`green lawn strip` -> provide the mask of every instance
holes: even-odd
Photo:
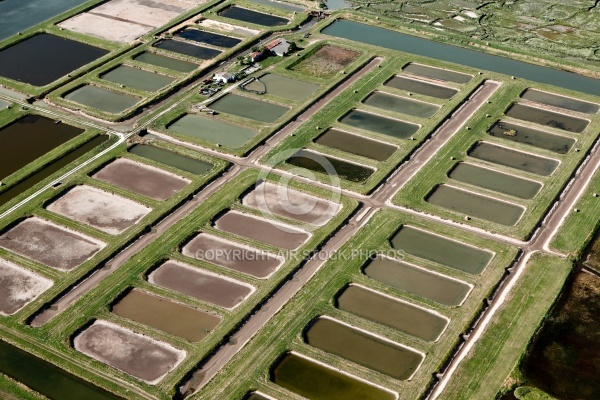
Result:
[[[521,145],[517,145],[498,138],[494,138],[486,133],[492,123],[502,117],[503,113],[518,97],[520,92],[527,87],[534,86],[526,82],[505,83],[491,99],[491,104],[484,104],[467,125],[470,129],[461,129],[415,176],[397,195],[393,201],[397,204],[427,212],[492,231],[525,239],[534,228],[584,157],[585,153],[591,146],[595,138],[594,132],[600,124],[600,118],[595,118],[584,134],[577,135],[579,152],[572,150],[564,156]],[[473,217],[468,221],[464,221],[466,216],[429,203],[424,200],[438,184],[448,183],[528,207],[520,221],[515,226],[506,226]],[[483,165],[515,175],[515,174],[544,183],[544,187],[533,200],[524,201],[496,192],[487,191],[449,179],[447,175],[454,165],[461,161],[467,161]],[[483,140],[504,146],[560,160],[561,164],[551,176],[545,177],[512,169],[473,158],[467,155],[468,150],[479,140]]]
[[[342,370],[400,393],[402,399],[419,398],[427,388],[434,372],[438,370],[459,340],[459,335],[467,329],[472,319],[482,307],[482,299],[488,296],[493,287],[516,254],[516,250],[451,228],[393,211],[380,211],[356,234],[339,251],[259,332],[249,344],[237,354],[234,358],[194,399],[215,398],[240,399],[247,391],[259,388],[271,394],[276,398],[297,398],[270,382],[269,371],[272,364],[284,351],[293,350],[308,355]],[[447,267],[406,255],[406,261],[464,280],[474,285],[474,289],[461,307],[447,307],[408,294],[371,280],[360,272],[365,262],[364,255],[380,251],[386,252],[391,250],[387,240],[403,223],[433,231],[448,237],[459,237],[463,241],[481,248],[489,248],[497,254],[481,276],[470,275]],[[312,348],[303,343],[302,331],[308,322],[319,315],[329,315],[400,343],[410,346],[427,354],[424,362],[412,381],[398,381],[381,374]],[[429,343],[406,334],[359,318],[335,308],[333,299],[348,282],[354,282],[434,310],[450,318],[451,322],[437,343]],[[364,257],[353,256],[352,250],[361,250]]]
[[[492,323],[466,359],[458,367],[448,385],[442,393],[441,399],[466,399],[473,400],[477,399],[488,400],[494,398],[499,391],[506,390],[512,379],[508,378],[515,367],[517,367],[533,336],[547,314],[560,292],[572,268],[572,263],[565,259],[538,253],[531,258],[526,269],[501,310],[494,318]]]
[[[252,296],[233,311],[228,311],[196,301],[189,301],[188,297],[176,295],[169,291],[154,288],[146,282],[145,277],[148,270],[167,258],[178,258],[180,244],[199,230],[205,230],[215,214],[230,207],[244,190],[257,180],[257,171],[248,171],[219,190],[218,194],[209,198],[189,216],[179,221],[170,229],[129,260],[126,264],[114,272],[81,299],[43,327],[36,331],[36,337],[47,337],[57,350],[85,365],[92,371],[102,374],[110,374],[124,380],[161,399],[171,398],[175,386],[183,377],[190,370],[242,321],[244,317],[274,289],[283,278],[296,268],[298,262],[294,260],[285,264],[269,279],[259,282],[252,282],[258,289]],[[75,331],[94,318],[105,318],[122,323],[138,331],[168,342],[188,352],[188,356],[178,368],[155,386],[144,384],[103,364],[81,354],[68,345],[68,340]],[[209,337],[198,343],[192,344],[176,337],[132,322],[125,322],[109,313],[109,307],[117,296],[130,287],[141,287],[202,309],[216,312],[224,317],[223,321]],[[343,199],[344,209],[326,226],[317,230],[313,236],[300,250],[313,248],[326,237],[333,228],[341,223],[356,206],[356,201]],[[319,194],[304,185],[292,184],[293,186]],[[231,275],[215,266],[213,270],[226,276]]]
[[[600,195],[600,171],[596,171],[589,185],[575,206],[580,211],[576,212],[572,211],[567,217],[557,234],[550,244],[550,247],[556,250],[567,253],[575,258],[579,256],[593,237],[600,223],[600,197],[595,197],[595,194]]]

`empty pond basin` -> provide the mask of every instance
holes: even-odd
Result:
[[[466,272],[474,274],[478,274],[482,272],[494,256],[492,252],[464,244],[432,233],[408,226],[402,226],[400,230],[395,234],[391,240],[391,244],[394,249],[402,250],[411,255],[435,262],[453,268]]]
[[[73,339],[74,348],[80,352],[99,361],[118,369],[136,378],[151,384],[156,384],[170,371],[179,365],[186,355],[185,351],[175,348],[169,344],[132,331],[110,322],[102,320],[97,320]]]
[[[45,86],[79,68],[107,54],[107,50],[91,46],[84,43],[45,33],[39,33],[0,51],[0,75],[13,80],[30,84],[34,86]]]
[[[533,89],[527,89],[521,97],[524,99],[556,107],[578,112],[589,114],[596,114],[600,110],[600,106],[597,104],[591,103],[568,97],[562,96]]]
[[[262,242],[285,249],[291,250],[296,249],[303,245],[309,239],[310,234],[298,228],[276,221],[269,220],[247,214],[243,214],[235,211],[229,211],[214,222],[214,224],[217,229],[254,240]]]
[[[213,165],[207,162],[185,156],[169,150],[154,146],[141,144],[139,144],[131,147],[128,151],[131,153],[150,160],[195,174],[200,175],[208,173],[213,167]]]
[[[352,182],[362,182],[368,179],[375,171],[374,169],[357,164],[324,155],[310,150],[302,149],[297,152],[285,162],[293,166],[328,175],[336,175]]]
[[[218,15],[223,17],[250,23],[267,26],[280,26],[289,24],[289,20],[276,16],[255,11],[237,6],[234,5],[226,8],[218,13]]]
[[[133,289],[112,307],[112,312],[120,316],[174,335],[193,342],[197,342],[205,338],[219,323],[221,318],[211,314],[197,310],[193,308],[137,289]]]
[[[187,114],[168,125],[167,129],[172,132],[217,144],[221,144],[230,148],[238,148],[244,145],[255,136],[259,133],[254,130],[222,121],[218,119],[204,117],[192,114]]]
[[[267,214],[274,214],[306,223],[320,226],[324,225],[332,219],[341,207],[339,203],[328,201],[291,189],[286,186],[282,186],[269,182],[260,182],[253,190],[243,197],[242,202],[246,206],[258,209]]]
[[[275,122],[290,109],[287,107],[233,94],[227,94],[216,101],[210,104],[209,107],[217,111],[231,114],[261,122],[270,123]]]
[[[198,269],[198,268],[174,261],[167,261],[149,275],[147,280],[151,283],[197,299],[203,301],[227,308],[234,308],[247,298],[255,289],[251,286],[240,282]]]
[[[502,193],[524,199],[532,199],[538,193],[542,186],[541,183],[517,177],[468,163],[458,163],[452,170],[448,176],[453,179],[483,188]]]
[[[489,221],[508,226],[513,226],[519,221],[525,210],[525,208],[521,206],[471,192],[446,185],[440,185],[427,197],[426,201],[444,208],[472,217],[480,218]]]
[[[273,382],[291,391],[311,400],[397,400],[396,395],[381,388],[369,384],[352,376],[344,374],[332,368],[293,353],[287,353],[280,358],[272,368],[271,377]]]
[[[377,91],[372,93],[362,101],[365,104],[374,107],[390,111],[409,115],[421,118],[428,118],[434,115],[439,110],[439,106],[402,97],[382,92]]]
[[[352,110],[340,119],[340,122],[347,125],[392,137],[402,139],[408,139],[419,130],[419,125],[398,120],[358,110]]]
[[[330,128],[322,135],[313,141],[318,144],[368,158],[378,161],[384,161],[391,157],[398,148],[395,146],[382,142],[370,139],[360,135],[350,133],[336,129]]]
[[[445,69],[422,65],[420,64],[411,63],[405,67],[404,67],[403,71],[417,75],[420,75],[425,77],[430,78],[462,84],[469,82],[472,78],[472,76],[468,74],[458,72]]]
[[[215,236],[204,233],[200,233],[186,244],[182,249],[182,253],[186,256],[208,262],[226,268],[237,271],[263,279],[268,277],[276,271],[284,261],[273,254],[252,247],[237,243]]]
[[[151,65],[169,69],[180,72],[190,72],[198,68],[198,65],[193,63],[157,54],[149,52],[144,52],[132,58],[133,60]]]
[[[210,32],[193,29],[188,28],[175,34],[175,36],[185,39],[190,40],[201,43],[205,43],[211,45],[219,47],[230,48],[235,46],[243,40],[236,38],[222,35]]]
[[[46,207],[48,210],[79,222],[93,227],[110,234],[118,234],[123,232],[140,221],[143,217],[149,213],[152,209],[134,201],[87,185],[80,185],[73,188]]]
[[[105,80],[137,89],[152,92],[157,91],[167,86],[173,82],[175,78],[168,76],[123,65],[122,65],[100,76],[100,78]]]
[[[475,158],[532,173],[543,176],[548,176],[552,174],[560,164],[558,160],[550,159],[492,144],[484,142],[479,142],[469,150],[468,155]]]
[[[104,242],[36,217],[31,217],[22,221],[0,235],[0,247],[53,268],[65,271],[72,270],[91,258],[105,246]]]
[[[266,74],[244,86],[246,90],[259,92],[266,91],[266,93],[283,98],[293,100],[303,100],[307,98],[319,88],[319,85],[286,77],[275,74]]]
[[[6,316],[15,314],[16,313],[39,296],[53,285],[53,281],[40,275],[4,259],[0,259],[0,293],[3,293],[0,297],[0,315]]]
[[[55,121],[48,118],[36,115],[27,115],[0,129],[0,181],[50,151],[58,147],[81,134],[85,130],[62,123],[56,124]]]
[[[515,142],[520,143],[547,150],[560,154],[567,154],[577,140],[570,138],[527,127],[500,121],[495,124],[488,133],[492,136]]]
[[[155,167],[139,163],[123,158],[118,158],[91,176],[94,178],[125,189],[137,193],[159,200],[166,200],[181,190],[190,183],[190,180],[175,175]]]
[[[362,317],[371,321],[379,323],[428,341],[436,341],[445,329],[448,323],[447,319],[433,312],[368,289],[360,286],[350,285],[336,298],[336,306],[340,309]]]
[[[506,113],[506,115],[517,119],[531,122],[563,130],[570,132],[579,133],[583,132],[589,124],[589,121],[571,116],[565,115],[550,111],[522,104],[514,104]]]
[[[84,85],[64,95],[64,98],[70,101],[81,104],[88,107],[97,109],[101,111],[113,114],[119,114],[136,105],[140,100],[140,98],[92,85]]]
[[[455,306],[461,305],[471,291],[471,286],[464,282],[439,274],[399,261],[380,256],[378,256],[367,263],[363,270],[364,274],[370,278],[400,290],[426,298],[433,300],[444,305]]]
[[[312,346],[346,359],[368,368],[372,369],[400,380],[410,379],[424,359],[423,355],[411,349],[404,347],[331,319],[319,317],[304,333],[306,343]]]
[[[210,48],[192,44],[186,42],[170,39],[162,40],[152,46],[157,48],[170,51],[204,60],[209,60],[216,57],[222,53],[220,50]]]
[[[459,90],[437,85],[422,81],[399,76],[394,76],[384,83],[384,85],[394,88],[428,96],[443,99],[451,99]]]

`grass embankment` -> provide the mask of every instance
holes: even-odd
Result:
[[[270,382],[269,369],[276,359],[286,350],[293,350],[400,393],[400,399],[418,399],[427,388],[434,372],[438,371],[459,340],[459,335],[466,331],[483,304],[482,300],[489,295],[492,289],[516,254],[516,250],[451,228],[393,211],[380,211],[356,234],[316,274],[262,329],[252,341],[236,355],[232,362],[209,383],[194,399],[216,398],[239,399],[248,391],[257,389],[276,398],[295,399],[301,398]],[[463,305],[459,307],[444,306],[390,287],[372,280],[361,273],[361,268],[366,261],[364,256],[378,251],[387,252],[391,250],[388,240],[403,223],[418,227],[449,237],[460,237],[460,240],[478,247],[495,251],[496,255],[482,275],[476,276],[405,254],[403,259],[429,269],[461,279],[474,285],[473,290]],[[425,361],[411,381],[399,381],[316,349],[305,344],[302,338],[303,329],[310,320],[320,315],[328,315],[426,353]],[[337,309],[334,304],[334,296],[350,282],[358,283],[395,297],[404,299],[440,313],[452,319],[449,325],[437,343],[427,342],[396,330],[373,323]],[[362,250],[363,258],[352,254],[353,250]]]
[[[572,268],[572,263],[567,260],[538,253],[530,259],[526,269],[501,310],[495,316],[492,323],[466,359],[459,366],[440,398],[451,400],[465,399],[474,400],[492,400],[502,388],[508,388],[517,381],[512,375],[514,369],[517,368],[532,338],[558,296]]]

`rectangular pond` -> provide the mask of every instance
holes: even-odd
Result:
[[[45,117],[37,115],[27,115],[15,121],[0,129],[0,181],[48,152],[60,146],[81,134],[85,130],[62,123],[55,123],[55,121]]]
[[[271,371],[271,378],[273,382],[299,395],[312,400],[363,400],[367,399],[386,400],[397,400],[396,395],[381,388],[369,384],[352,376],[344,374],[333,368],[293,353],[287,353],[276,362]]]
[[[45,86],[83,66],[106,55],[108,51],[94,46],[45,33],[39,33],[22,41],[0,50],[0,76],[35,86]]]
[[[451,171],[448,176],[453,179],[487,189],[524,199],[532,199],[539,191],[542,187],[541,183],[517,177],[497,171],[467,163],[458,163]]]
[[[268,73],[262,76],[245,85],[241,86],[241,89],[261,93],[265,93],[291,100],[302,100],[307,98],[319,88],[319,85],[286,77],[280,75]]]
[[[415,63],[411,63],[403,68],[403,72],[407,72],[412,74],[419,75],[429,78],[461,84],[467,83],[472,79],[472,75],[461,73],[454,71],[446,69],[433,67]]]
[[[291,165],[327,175],[331,174],[335,174],[340,177],[353,182],[362,182],[368,179],[376,170],[357,164],[331,157],[326,156],[322,154],[305,149],[301,149],[285,162]]]
[[[154,47],[193,57],[204,60],[209,60],[216,57],[222,53],[220,50],[210,48],[192,44],[186,42],[175,40],[169,39],[165,39],[167,40],[162,40],[152,46]]]
[[[155,53],[148,52],[144,52],[134,57],[133,56],[133,60],[147,64],[169,69],[180,72],[190,72],[198,68],[198,65],[190,62],[160,55]]]
[[[332,128],[330,128],[323,134],[313,141],[316,143],[325,146],[368,158],[378,161],[384,161],[391,157],[398,148],[395,146],[359,135],[350,133]]]
[[[386,86],[410,92],[441,99],[449,99],[459,92],[458,90],[438,85],[423,81],[401,76],[393,76],[383,84]]]
[[[472,287],[466,283],[401,261],[390,259],[379,255],[369,261],[363,269],[363,273],[370,278],[400,290],[435,301],[442,304],[450,306],[458,306],[462,304],[471,291]]]
[[[361,286],[349,285],[336,299],[336,307],[369,320],[398,330],[427,341],[436,341],[444,331],[449,321],[445,318],[435,313],[377,292],[365,288]]]
[[[231,19],[270,27],[287,25],[290,21],[284,18],[259,12],[245,8],[233,5],[233,6],[228,7],[218,13],[219,16]]]
[[[561,163],[557,160],[551,159],[499,146],[484,142],[478,142],[468,151],[468,155],[472,157],[493,163],[513,168],[543,176],[548,176],[552,174]]]
[[[538,82],[595,95],[600,94],[600,79],[591,78],[565,71],[540,66],[500,56],[493,55],[471,49],[445,44],[379,27],[342,19],[338,19],[322,30],[322,33],[329,35],[396,50],[468,66],[479,69],[487,70]]]
[[[403,226],[390,240],[391,244],[394,249],[402,250],[411,255],[431,261],[472,274],[480,274],[490,262],[494,256],[492,252],[449,239],[445,237],[409,226]]]
[[[32,302],[48,289],[53,286],[54,281],[11,262],[0,258],[0,292],[2,295],[0,298],[0,316],[9,316],[15,314]]]
[[[231,114],[265,123],[271,123],[276,121],[287,112],[291,108],[280,105],[266,102],[244,96],[233,94],[227,94],[209,105],[210,108],[217,111]]]
[[[199,175],[207,174],[213,167],[213,165],[207,162],[185,156],[169,150],[154,146],[141,144],[137,144],[128,149],[129,152],[144,158],[176,168]]]
[[[362,101],[362,103],[373,107],[409,115],[421,118],[428,118],[434,115],[440,108],[439,106],[402,97],[382,92],[377,91],[372,93]]]
[[[388,136],[401,139],[408,139],[420,129],[419,125],[398,120],[354,109],[350,111],[340,119],[341,123],[354,127],[366,130]]]
[[[239,44],[242,40],[237,38],[231,37],[197,29],[187,28],[175,34],[175,36],[185,39],[218,47],[229,48],[233,47]]]
[[[237,125],[228,123],[219,119],[192,114],[187,114],[168,125],[166,130],[186,136],[203,140],[216,144],[220,144],[230,148],[238,148],[244,145],[255,136],[257,135],[257,131]]]
[[[84,105],[88,107],[97,109],[103,112],[114,114],[119,114],[135,106],[141,99],[127,94],[118,92],[92,85],[84,85],[64,95],[64,98],[70,101]]]
[[[520,219],[525,211],[524,207],[514,204],[509,203],[496,199],[446,185],[440,185],[427,197],[426,201],[444,208],[463,214],[470,217],[474,217],[497,223],[502,225],[511,226],[515,225]]]
[[[312,322],[310,326],[304,333],[305,342],[312,346],[346,359],[368,368],[372,369],[400,380],[410,379],[414,374],[424,359],[423,355],[411,349],[396,344],[329,318],[320,317],[316,321]]]
[[[275,0],[249,0],[250,2],[282,9],[299,13],[303,12],[307,9],[305,7],[295,4],[286,3],[281,1]]]
[[[562,154],[568,153],[576,141],[575,139],[553,134],[543,131],[510,123],[499,121],[492,127],[488,133],[492,136],[498,137],[507,140],[525,144],[557,153]]]
[[[571,116],[565,115],[542,109],[522,104],[514,104],[506,113],[507,116],[522,120],[531,122],[563,130],[570,132],[579,133],[583,132],[589,124],[589,121]]]
[[[46,361],[16,347],[0,339],[0,372],[16,380],[51,400],[123,400],[123,398],[113,394]]]
[[[600,105],[583,101],[576,99],[562,96],[533,89],[528,89],[522,94],[521,98],[535,102],[552,106],[582,113],[589,114],[597,114],[600,110]]]
[[[124,65],[121,65],[116,68],[100,76],[100,78],[111,82],[137,89],[152,92],[157,91],[171,84],[176,78]]]
[[[112,306],[112,312],[120,316],[174,335],[193,342],[198,342],[207,336],[221,321],[220,317],[177,303],[165,298],[150,294],[138,289],[133,289]]]

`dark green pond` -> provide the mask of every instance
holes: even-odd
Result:
[[[502,122],[497,122],[488,133],[493,136],[507,140],[525,144],[535,147],[552,151],[561,154],[566,154],[572,147],[576,141],[575,139],[553,134],[543,131],[510,123]]]
[[[218,56],[221,52],[221,51],[184,42],[170,39],[165,39],[167,40],[162,40],[152,46],[158,48],[193,57],[204,60],[209,60]]]
[[[443,99],[451,99],[458,91],[458,90],[437,85],[432,84],[427,82],[408,78],[401,76],[394,76],[384,83],[385,86],[416,93],[432,97]]]
[[[568,72],[540,66],[499,56],[492,55],[474,50],[441,43],[409,35],[379,27],[373,26],[347,20],[338,20],[321,30],[325,34],[374,45],[464,65],[479,69],[487,70],[551,85],[595,95],[600,95],[600,80]]]
[[[189,28],[175,34],[175,36],[185,39],[190,40],[201,43],[205,43],[211,45],[219,47],[230,48],[235,46],[243,40],[236,38],[222,35],[210,32],[193,29]]]
[[[559,165],[559,161],[552,159],[545,158],[503,147],[484,142],[479,142],[469,150],[468,155],[472,157],[513,168],[543,176],[550,176]]]
[[[600,110],[600,106],[596,104],[583,101],[568,97],[562,96],[533,89],[528,89],[523,93],[522,98],[532,101],[552,106],[574,111],[589,114],[596,114]]]
[[[374,173],[373,169],[349,162],[330,157],[304,149],[301,149],[285,162],[294,166],[325,174],[329,174],[329,172],[334,172],[340,177],[353,182],[362,182],[368,179]],[[333,171],[329,171],[325,166],[333,167]]]
[[[480,274],[490,262],[494,256],[492,252],[468,245],[425,231],[408,226],[403,226],[392,238],[390,242],[394,249],[402,250],[411,255],[435,262],[453,268],[472,274]]]
[[[205,174],[211,170],[213,166],[212,164],[185,156],[159,147],[148,145],[140,145],[133,145],[128,151],[133,154],[176,168],[199,175]]]
[[[38,115],[28,115],[19,119],[0,129],[0,181],[33,161],[81,134],[85,130],[62,123],[56,124],[54,120]]]
[[[212,143],[219,144],[232,148],[238,148],[244,145],[255,136],[259,132],[237,125],[228,123],[219,119],[192,114],[187,114],[182,117],[169,124],[166,128],[170,131],[193,138],[204,140]]]
[[[428,118],[434,115],[439,110],[439,106],[402,97],[382,92],[374,92],[365,99],[364,98],[363,103],[370,106],[421,118]]]
[[[232,94],[227,94],[209,105],[209,107],[217,111],[231,114],[261,122],[270,123],[275,122],[290,109],[284,106],[254,99],[249,97]]]
[[[123,399],[54,365],[16,347],[0,339],[0,372],[13,378],[52,400],[121,400]]]
[[[122,65],[100,76],[99,78],[112,82],[137,89],[152,92],[157,91],[171,84],[176,78],[124,65]]]
[[[397,138],[402,139],[408,139],[419,130],[419,125],[414,124],[358,110],[352,110],[340,119],[340,122],[350,126]]]
[[[289,20],[276,16],[255,11],[233,5],[219,12],[218,15],[223,17],[250,23],[267,26],[280,26],[289,24]]]
[[[169,69],[180,72],[191,72],[199,66],[193,63],[157,54],[148,52],[144,52],[132,58],[133,60],[152,65]]]
[[[331,128],[315,140],[315,143],[350,153],[379,161],[386,161],[397,149],[397,147],[381,142],[373,140],[357,134],[352,134]]]
[[[403,71],[417,75],[419,75],[430,78],[462,84],[469,82],[472,78],[472,75],[457,72],[445,69],[428,66],[420,64],[411,63],[405,67],[404,67]]]
[[[293,353],[287,353],[273,367],[271,373],[271,379],[277,384],[310,400],[396,400],[396,395],[339,372],[330,367],[327,367]]]
[[[506,115],[514,118],[539,124],[571,132],[582,133],[589,124],[589,121],[574,117],[556,113],[551,111],[536,108],[521,104],[514,104],[506,113]]]

